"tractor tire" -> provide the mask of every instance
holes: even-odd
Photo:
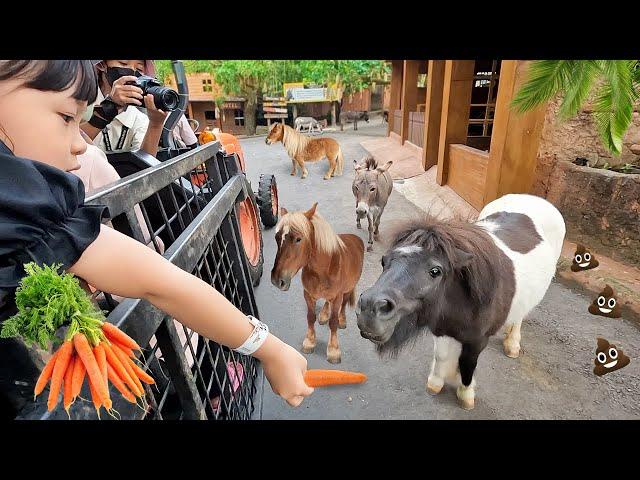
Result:
[[[271,174],[264,174],[260,175],[258,194],[257,200],[263,225],[268,229],[276,225],[278,221],[279,210],[277,184],[276,183],[275,176]]]
[[[251,280],[254,287],[259,285],[263,272],[264,259],[263,252],[263,246],[262,229],[260,223],[258,209],[255,197],[249,185],[248,197],[236,206],[237,218],[238,218],[242,249],[246,258]]]

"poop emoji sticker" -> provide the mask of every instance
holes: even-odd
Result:
[[[603,316],[611,318],[621,318],[621,312],[617,299],[612,288],[607,284],[604,289],[588,308],[588,310],[591,314]]]
[[[578,244],[573,259],[571,270],[575,272],[587,270],[595,268],[599,266],[599,262],[592,253],[586,250],[585,246]]]
[[[624,354],[623,350],[610,343],[605,338],[597,338],[597,345],[594,372],[596,375],[601,376],[627,366],[630,362],[630,358]]]

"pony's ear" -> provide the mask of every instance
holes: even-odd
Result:
[[[363,167],[363,165],[359,164],[357,160],[354,159],[353,161],[354,165],[354,169],[357,171],[361,170]]]
[[[316,212],[316,209],[318,204],[316,201],[311,208],[308,211],[304,212],[304,215],[310,220],[312,219]]]
[[[454,268],[463,268],[469,265],[472,259],[473,259],[473,255],[467,252],[457,248],[455,248],[455,263]]]
[[[287,214],[288,214],[288,210],[284,207],[280,207],[280,215],[283,216]]]
[[[377,167],[376,170],[381,173],[383,173],[387,171],[391,166],[393,163],[393,161],[388,161],[381,167]]]

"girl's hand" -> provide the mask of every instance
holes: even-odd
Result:
[[[136,81],[136,76],[127,75],[119,78],[113,83],[110,95],[112,100],[121,107],[125,108],[129,105],[134,105],[141,106],[143,105],[142,100],[143,100],[142,89],[134,85],[126,85],[127,82]]]
[[[297,350],[270,334],[268,338],[260,349],[253,355],[262,362],[264,371],[273,391],[287,401],[290,406],[298,407],[306,397],[312,394],[314,389],[306,385],[304,381],[304,373],[307,369],[307,360]]]
[[[144,97],[144,103],[147,110],[147,114],[149,121],[150,126],[163,126],[168,115],[168,113],[163,111],[159,109],[155,106],[154,99],[153,95],[149,94]]]

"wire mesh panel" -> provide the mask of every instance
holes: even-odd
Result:
[[[208,144],[188,153],[162,163],[137,152],[109,158],[111,164],[127,177],[88,197],[86,203],[107,205],[112,226],[153,248],[174,264],[198,277],[215,288],[244,313],[259,317],[245,256],[241,244],[235,205],[245,198],[248,187],[236,157],[223,154],[217,142]],[[250,419],[255,409],[262,374],[256,359],[236,353],[195,333],[144,300],[121,298],[97,291],[89,286],[100,306],[109,312],[108,321],[115,324],[144,347],[140,358],[142,366],[157,382],[153,386],[145,385],[146,403],[140,406],[127,403],[116,390],[112,389],[114,407],[124,419]],[[46,412],[46,399],[40,398],[23,410],[19,418],[40,419],[67,418],[64,411]],[[82,419],[96,418],[92,403],[79,401],[71,407],[71,417]],[[81,397],[90,398],[87,391]]]

